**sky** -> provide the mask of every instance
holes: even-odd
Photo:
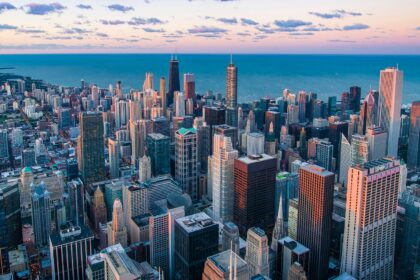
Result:
[[[21,53],[263,53],[368,54],[420,54],[420,0],[414,0],[216,0],[94,0],[90,1],[72,0],[0,0],[0,53],[6,54]]]

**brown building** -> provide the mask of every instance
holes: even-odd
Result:
[[[234,222],[238,227],[241,236],[246,236],[248,229],[252,227],[260,227],[269,235],[274,225],[274,205],[276,177],[276,159],[266,154],[243,157],[235,160],[234,167],[234,186],[235,190],[234,199]]]
[[[331,222],[333,209],[334,174],[319,166],[313,165],[302,166],[299,170],[299,196],[298,213],[297,236],[297,241],[310,249],[311,253],[309,268],[309,278],[314,280],[319,279],[328,279],[328,273],[329,251]]]
[[[103,192],[101,191],[99,187],[98,186],[94,193],[91,208],[91,223],[92,227],[96,232],[100,232],[99,225],[100,223],[104,225],[107,221],[107,211],[105,203],[104,198]]]

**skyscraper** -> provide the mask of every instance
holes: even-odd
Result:
[[[127,239],[127,229],[125,225],[122,205],[120,199],[116,199],[114,202],[113,207],[112,220],[111,224],[108,229],[108,244],[110,245],[114,245],[119,243],[124,247],[128,246]]]
[[[175,179],[179,182],[181,186],[183,191],[188,193],[194,201],[198,199],[198,188],[197,157],[197,131],[193,128],[182,128],[175,132],[176,141],[175,146]]]
[[[364,100],[360,111],[360,120],[358,133],[364,135],[366,132],[367,128],[372,126],[376,124],[377,120],[377,112],[378,114],[377,105],[375,99],[374,92],[370,91]]]
[[[236,66],[234,65],[232,61],[231,61],[227,68],[227,82],[226,105],[226,124],[227,124],[231,126],[237,127],[238,123],[237,117],[237,93],[238,83],[237,79],[238,75],[238,70]]]
[[[380,75],[379,105],[380,115],[380,125],[388,134],[388,145],[387,154],[396,157],[398,154],[398,141],[400,129],[400,122],[401,108],[403,85],[403,72],[395,68],[386,68],[385,70],[381,70]]]
[[[353,86],[351,87],[350,88],[350,109],[353,110],[354,113],[358,113],[360,110],[361,89],[361,88],[357,86]]]
[[[187,74],[184,74],[184,86],[185,98],[186,100],[190,99],[194,100],[196,99],[195,84],[195,78],[194,74],[189,73],[185,73]]]
[[[410,169],[420,168],[420,100],[412,103],[411,111],[410,116],[410,131],[409,136],[407,164]]]
[[[330,142],[322,140],[320,140],[320,141],[316,146],[316,158],[319,164],[319,165],[323,167],[329,171],[333,171],[333,155],[334,147]]]
[[[35,244],[39,247],[48,244],[49,240],[49,236],[51,232],[51,220],[50,199],[50,195],[46,188],[45,184],[42,182],[38,185],[32,185],[31,188],[33,189],[32,200],[32,224],[35,237]]]
[[[236,253],[238,254],[239,252],[239,231],[237,226],[232,222],[225,222],[222,231],[222,250],[225,251],[230,249]]]
[[[309,268],[310,279],[327,279],[328,273],[329,252],[331,223],[333,208],[334,174],[319,166],[313,165],[306,165],[299,168],[299,194],[298,213],[297,236],[297,241],[306,246],[310,249],[311,253]]]
[[[66,214],[67,215],[67,219],[72,221],[76,226],[80,226],[85,224],[84,220],[85,214],[85,202],[84,197],[85,199],[84,187],[82,181],[78,178],[71,181],[67,182],[67,189],[69,197],[70,209],[70,213]]]
[[[226,280],[230,279],[241,280],[249,280],[248,264],[236,253],[229,249],[221,252],[208,258],[205,264],[203,275],[201,279],[206,280]]]
[[[90,209],[91,213],[90,213],[92,228],[97,232],[99,232],[99,225],[101,224],[105,224],[107,221],[107,211],[103,193],[99,187],[99,185],[94,192],[91,208]]]
[[[348,176],[345,227],[343,249],[341,260],[341,273],[345,272],[358,279],[393,279],[393,269],[397,212],[397,205],[400,170],[400,165],[399,161],[392,158],[382,158],[349,168]]]
[[[160,133],[152,133],[148,134],[146,139],[147,145],[148,154],[151,160],[152,176],[156,176],[170,173],[170,138]]]
[[[176,56],[172,56],[170,61],[169,78],[169,87],[167,97],[167,104],[168,106],[174,103],[174,94],[176,91],[180,91],[180,87],[179,66],[179,62]]]
[[[117,178],[119,177],[120,165],[120,157],[121,159],[120,153],[120,149],[121,149],[119,140],[108,138],[108,145],[109,161],[110,177],[113,178]]]
[[[0,254],[0,264],[2,261],[2,254],[7,252],[7,249],[13,249],[22,243],[22,228],[21,215],[20,198],[19,187],[17,181],[12,182],[1,182],[0,185]]]
[[[366,135],[368,138],[369,154],[368,159],[372,160],[384,157],[387,155],[387,147],[388,135],[381,127],[377,127],[373,126],[367,128]]]
[[[0,129],[0,159],[8,159],[9,157],[9,149],[8,138],[8,134],[7,129]]]
[[[231,139],[232,138],[221,135],[215,134],[213,138],[213,155],[211,156],[212,194],[213,201],[212,206],[213,206],[214,218],[223,222],[232,221],[233,217],[234,189],[234,162],[238,157],[238,151],[233,149]]]
[[[121,128],[123,126],[127,125],[130,117],[129,103],[125,100],[118,100],[116,104],[115,105],[115,125],[117,129]]]
[[[175,219],[175,274],[174,279],[181,280],[201,279],[204,267],[207,257],[214,255],[218,252],[218,237],[219,227],[210,217],[203,212],[201,212],[196,214],[181,218]]]
[[[249,273],[249,277],[260,274],[267,277],[270,277],[269,260],[269,249],[268,240],[267,236],[263,230],[257,227],[251,227],[247,232],[247,245],[245,259],[248,265]]]
[[[49,247],[51,259],[52,276],[54,280],[85,279],[85,270],[87,266],[87,257],[93,253],[93,243],[94,236],[88,228],[84,226],[74,226],[70,224],[56,232],[49,237]]]
[[[151,178],[151,162],[150,157],[149,157],[145,155],[140,159],[139,164],[139,182],[145,183],[143,182],[145,182]]]
[[[234,167],[234,185],[235,189],[234,194],[234,222],[238,227],[241,235],[245,236],[249,228],[254,227],[259,227],[270,233],[274,225],[274,208],[276,176],[277,164],[276,159],[265,154],[260,154],[262,155],[243,157],[235,160]]]
[[[305,92],[304,91],[300,91],[298,96],[299,120],[300,123],[304,123],[306,120],[306,104],[307,96]]]
[[[277,279],[288,280],[289,273],[295,263],[298,263],[300,266],[305,275],[305,273],[309,272],[310,250],[305,246],[296,241],[288,236],[287,236],[279,240],[278,241],[277,259],[276,270]]]
[[[77,145],[78,153],[78,161],[79,169],[83,183],[88,184],[97,181],[103,180],[105,177],[104,143],[104,131],[102,115],[98,112],[84,112],[79,114],[80,126],[80,134]]]
[[[167,102],[166,87],[166,82],[165,77],[161,77],[160,80],[160,84],[159,93],[161,100],[162,108],[163,112],[163,116],[166,117]]]

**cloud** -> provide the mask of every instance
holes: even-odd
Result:
[[[19,33],[34,34],[46,33],[44,32],[46,31],[39,29],[31,29],[21,28],[16,31]]]
[[[343,10],[334,10],[334,11],[329,13],[313,12],[309,12],[309,14],[325,19],[343,18],[345,16],[362,16],[362,13],[356,12],[351,12]]]
[[[256,25],[259,24],[255,21],[251,19],[243,18],[241,18],[241,23],[244,25]]]
[[[420,26],[416,28],[416,30],[420,30]]]
[[[105,25],[120,25],[125,24],[125,21],[117,20],[100,20],[101,23]]]
[[[134,8],[130,6],[126,6],[118,4],[114,4],[106,6],[112,11],[126,12],[134,10]]]
[[[243,32],[240,32],[236,33],[237,36],[248,37],[252,35],[249,33]]]
[[[362,16],[363,14],[359,12],[354,12],[342,10],[336,10],[337,13],[341,13],[342,15],[357,16]]]
[[[95,34],[99,37],[105,38],[109,37],[108,34],[100,32],[99,32]]]
[[[275,25],[281,28],[295,28],[303,26],[311,25],[312,24],[311,22],[307,22],[300,20],[278,20],[274,21],[274,23]]]
[[[144,31],[150,33],[162,33],[166,31],[163,29],[146,28],[143,28]]]
[[[195,34],[196,37],[211,38],[220,38],[221,36],[221,34],[213,33],[203,33],[199,34]]]
[[[76,28],[71,28],[65,29],[63,33],[66,34],[84,34],[91,33],[91,31],[81,28],[80,28],[74,27]]]
[[[197,26],[195,27],[187,30],[191,34],[202,34],[211,33],[216,34],[225,33],[228,31],[225,29],[216,27],[202,26]]]
[[[368,25],[364,24],[356,23],[356,24],[344,26],[343,29],[343,30],[347,31],[356,30],[361,30],[368,29],[369,27]]]
[[[6,24],[0,24],[0,31],[3,30],[13,30],[17,29],[17,26],[10,25]]]
[[[313,12],[309,12],[309,14],[325,19],[342,18],[343,15],[339,13],[325,13]]]
[[[11,3],[5,2],[0,2],[0,13],[1,13],[8,10],[16,10],[17,8],[13,5]]]
[[[127,23],[130,25],[147,25],[145,24],[155,25],[164,24],[165,22],[158,18],[153,17],[151,18],[144,18],[138,17],[134,17]]]
[[[273,34],[277,31],[276,30],[266,26],[267,27],[261,27],[257,26],[256,29],[261,32],[267,34]]]
[[[338,43],[354,43],[357,41],[351,40],[346,40],[332,39],[333,40],[329,40],[329,42]]]
[[[315,34],[312,32],[291,32],[293,33],[289,33],[289,35],[294,36],[311,36]]]
[[[44,15],[54,13],[59,13],[63,11],[66,7],[59,3],[41,4],[36,3],[32,3],[25,6],[25,10],[27,14],[36,15]]]
[[[87,10],[92,9],[92,6],[90,5],[80,4],[75,7],[77,7],[81,9],[86,9]]]
[[[233,25],[238,23],[237,19],[235,18],[218,18],[217,21],[227,24],[229,24]]]

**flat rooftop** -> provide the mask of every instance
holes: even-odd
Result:
[[[335,174],[322,167],[317,165],[309,164],[305,166],[301,166],[300,168],[307,171],[311,172],[324,177],[333,175]]]
[[[231,263],[230,262],[231,254],[235,259],[236,257],[237,268],[238,270],[242,268],[243,267],[247,266],[247,263],[240,257],[237,254],[230,250],[227,250],[209,257],[208,258],[209,262],[210,261],[221,270],[221,271],[226,272],[230,271],[230,267]],[[233,258],[232,263],[234,263],[234,259]]]
[[[295,253],[298,255],[300,255],[306,253],[310,251],[309,248],[306,247],[300,243],[288,236],[285,237],[279,240],[279,243],[285,246],[290,249]]]
[[[251,155],[239,158],[238,161],[240,161],[246,164],[249,164],[264,161],[273,159],[273,157],[269,155],[265,154],[262,154],[258,155]]]
[[[208,215],[203,212],[199,213],[177,219],[176,221],[183,229],[189,233],[190,233],[201,230],[205,228],[207,228],[216,224]]]

